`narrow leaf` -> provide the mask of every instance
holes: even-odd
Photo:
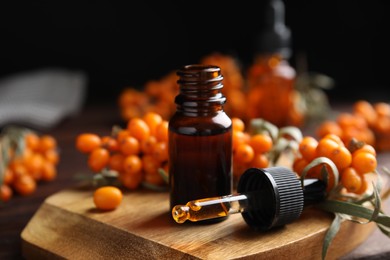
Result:
[[[329,247],[332,241],[338,232],[340,228],[341,221],[341,217],[336,212],[335,217],[330,226],[326,234],[323,242],[322,255],[322,259],[325,259]]]
[[[166,183],[169,183],[169,176],[167,172],[162,168],[159,168],[158,171],[161,176]]]

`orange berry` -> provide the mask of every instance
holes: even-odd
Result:
[[[368,188],[369,184],[368,182],[370,181],[365,178],[365,175],[360,175],[361,180],[361,184],[360,188],[356,191],[353,193],[357,194],[361,194],[365,193]]]
[[[233,117],[232,119],[231,117],[232,123],[233,131],[238,131],[243,132],[245,129],[245,124],[243,120],[237,117]]]
[[[101,147],[105,148],[112,152],[120,150],[119,149],[119,142],[114,137],[110,136],[105,136],[101,137]]]
[[[95,191],[93,195],[93,200],[96,207],[101,210],[112,210],[118,207],[122,201],[123,197],[122,191],[118,188],[114,186],[105,186],[97,189]]]
[[[57,171],[53,163],[52,163],[48,161],[44,161],[44,162],[42,166],[42,174],[41,179],[44,181],[51,181],[56,178],[57,174]]]
[[[168,142],[168,132],[169,122],[165,120],[163,120],[156,128],[156,132],[155,134],[157,141],[162,142]]]
[[[59,154],[57,150],[55,149],[51,149],[46,151],[45,151],[43,155],[45,159],[49,161],[55,165],[57,165],[59,162]]]
[[[0,187],[0,201],[6,202],[10,200],[13,195],[13,192],[10,186],[6,184],[2,184]]]
[[[345,168],[349,167],[352,161],[352,156],[349,150],[344,146],[339,146],[331,151],[328,158],[334,162],[334,163],[340,172],[342,170]]]
[[[147,139],[142,141],[140,145],[141,145],[141,149],[142,153],[147,154],[151,154],[153,152],[154,146],[155,146],[157,142],[157,138],[154,136],[149,136]]]
[[[240,144],[234,153],[234,158],[237,162],[242,163],[248,163],[253,160],[255,152],[254,151],[252,147],[248,144]]]
[[[355,169],[351,167],[346,167],[341,173],[341,184],[346,188],[348,192],[352,192],[353,193],[359,191],[360,188],[362,184],[362,180],[360,175],[357,173]]]
[[[40,139],[36,133],[30,132],[25,135],[25,137],[26,147],[32,150],[32,151],[36,151],[39,147],[39,145]]]
[[[249,143],[253,149],[255,153],[265,153],[270,151],[272,147],[273,143],[272,139],[269,135],[265,134],[258,134],[251,136]]]
[[[321,138],[327,134],[331,134],[330,133],[337,135],[337,136],[341,136],[343,131],[342,129],[336,122],[332,121],[323,121],[325,122],[321,123],[319,127],[317,128],[316,133],[319,138]]]
[[[168,147],[167,143],[163,142],[160,142],[156,143],[153,149],[153,153],[152,154],[155,159],[159,162],[161,163],[168,160]]]
[[[55,138],[53,136],[49,135],[44,135],[40,137],[39,144],[39,150],[42,152],[44,152],[48,150],[55,149],[57,146],[57,142]]]
[[[373,105],[373,106],[376,113],[379,117],[390,117],[390,104],[383,102],[378,102]]]
[[[233,151],[235,151],[239,145],[244,144],[245,144],[247,140],[246,136],[244,132],[237,131],[233,131],[232,136],[232,143]]]
[[[119,176],[119,179],[123,186],[131,190],[138,188],[141,183],[143,179],[143,176],[141,172],[139,172],[135,174],[130,174],[125,172]]]
[[[109,152],[107,149],[98,147],[100,148],[98,148],[94,149],[90,154],[88,158],[88,164],[91,170],[95,172],[98,172],[102,170],[108,164],[110,156]]]
[[[150,129],[149,127],[143,119],[136,117],[131,119],[130,120],[127,125],[127,128],[130,133],[130,135],[134,137],[138,140],[140,141],[145,140],[149,137],[150,133]]]
[[[377,166],[377,160],[375,156],[369,152],[363,152],[363,151],[356,154],[352,157],[352,161],[351,165],[359,174],[363,174],[375,171]]]
[[[340,146],[339,145],[336,141],[328,138],[322,138],[318,143],[316,150],[316,157],[325,157],[329,158],[332,151]]]
[[[376,156],[376,152],[375,148],[371,145],[367,144],[364,144],[363,146],[355,150],[352,154],[354,157],[357,153],[362,152],[367,152],[373,154],[375,156]]]
[[[122,142],[126,137],[130,136],[130,132],[126,129],[121,129],[123,130],[118,131],[116,135],[116,138],[118,142],[118,144]]]
[[[370,126],[376,121],[376,117],[377,115],[375,110],[372,105],[372,104],[365,100],[358,100],[360,101],[356,101],[353,106],[353,112],[363,117],[367,122]]]
[[[148,126],[150,130],[150,134],[154,136],[156,133],[157,126],[163,121],[163,120],[162,116],[157,113],[153,112],[147,112],[143,117],[143,119]]]
[[[341,146],[345,146],[345,145],[340,136],[330,133],[322,137],[322,139],[330,139],[334,141]]]
[[[85,153],[89,153],[93,151],[95,149],[101,146],[101,140],[99,136],[95,134],[91,133],[84,133],[79,135],[78,135],[76,139],[76,148],[81,152]]]
[[[256,153],[254,156],[254,157],[250,163],[251,168],[252,167],[259,168],[265,168],[269,166],[269,162],[268,158],[265,154],[261,153]]]
[[[119,173],[123,171],[123,164],[125,157],[123,154],[119,153],[115,153],[111,155],[109,160],[108,165],[112,171],[113,170],[119,172]]]
[[[299,151],[303,158],[308,162],[312,161],[316,156],[316,150],[318,143],[318,142],[314,137],[308,136],[304,136],[299,145]]]
[[[292,167],[293,171],[299,175],[301,175],[303,170],[308,164],[309,162],[305,159],[303,157],[301,158],[296,158],[293,163]]]
[[[21,195],[24,196],[31,194],[36,190],[37,184],[36,186],[36,181],[30,175],[26,174],[22,175],[21,175],[16,178],[13,184],[14,189]]]
[[[166,184],[164,180],[158,171],[154,171],[156,172],[145,172],[144,181],[151,184],[159,186],[165,185]]]
[[[14,179],[14,175],[12,170],[8,168],[7,167],[4,171],[3,182],[4,184],[8,184],[7,185],[12,183]]]
[[[28,173],[29,174],[36,180],[38,180],[41,178],[42,172],[42,167],[44,162],[44,158],[41,154],[37,153],[36,153],[24,159],[24,166],[25,166]]]
[[[123,162],[123,168],[126,173],[131,174],[136,174],[142,171],[142,162],[139,156],[135,155],[130,155],[126,157],[125,158]]]
[[[159,168],[160,168],[161,164],[161,163],[156,160],[154,156],[150,155],[145,155],[142,157],[142,161],[143,171],[146,173],[144,174],[151,173],[157,173]]]
[[[124,138],[123,139],[119,144],[120,151],[125,155],[134,155],[139,153],[140,149],[140,145],[138,139],[134,138],[136,137],[129,136]]]

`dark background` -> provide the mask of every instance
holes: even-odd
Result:
[[[142,87],[147,80],[159,78],[183,65],[198,62],[201,57],[215,51],[233,54],[240,60],[243,70],[252,63],[254,38],[262,23],[262,7],[265,1],[181,1],[92,1],[2,1],[0,5],[0,77],[37,68],[56,67],[85,71],[89,77],[88,92],[88,102],[114,102],[122,88],[129,86]],[[296,67],[296,59],[301,53],[306,56],[309,70],[325,74],[335,79],[336,85],[334,89],[327,91],[331,99],[352,100],[359,98],[376,99],[389,99],[382,93],[389,93],[389,51],[390,41],[388,37],[390,21],[389,2],[384,0],[356,1],[319,0],[317,1],[286,1],[286,24],[291,29],[293,54],[289,61]]]

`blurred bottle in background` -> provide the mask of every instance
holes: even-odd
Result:
[[[261,30],[255,41],[255,53],[253,58],[253,62],[249,68],[247,77],[248,89],[248,112],[247,114],[249,118],[262,118],[280,127],[289,125],[302,126],[304,119],[304,113],[298,108],[296,100],[300,97],[294,88],[296,73],[295,69],[289,64],[288,60],[291,55],[291,32],[286,26],[284,21],[285,9],[284,4],[282,0],[267,0],[265,11],[260,17],[264,17],[264,26]]]

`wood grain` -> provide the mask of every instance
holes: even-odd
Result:
[[[231,215],[227,220],[214,224],[192,223],[177,224],[171,217],[169,206],[168,193],[143,190],[125,193],[123,202],[116,210],[108,212],[101,212],[95,209],[92,199],[92,191],[83,187],[63,190],[47,198],[24,229],[21,235],[23,256],[27,259],[51,259],[56,258],[79,259],[166,259],[260,259],[321,259],[322,241],[332,219],[332,215],[312,208],[305,208],[303,213],[299,219],[292,223],[283,227],[266,232],[255,232],[246,225],[240,214]],[[334,259],[347,253],[364,241],[375,228],[375,223],[360,225],[344,220],[340,231],[329,249],[328,259]]]

